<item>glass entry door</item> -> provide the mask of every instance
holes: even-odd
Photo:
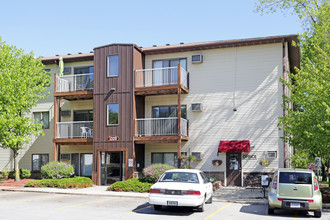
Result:
[[[124,180],[124,167],[123,165],[124,161],[123,156],[123,152],[101,152],[101,184],[104,185],[108,185],[114,183],[114,182]]]

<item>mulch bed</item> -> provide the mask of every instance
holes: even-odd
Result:
[[[20,182],[15,182],[15,180],[13,179],[8,179],[2,182],[0,182],[0,186],[4,186],[19,187],[24,187],[24,186],[27,182],[35,180],[36,179],[20,179]]]

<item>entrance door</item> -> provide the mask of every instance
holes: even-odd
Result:
[[[104,185],[108,185],[114,183],[114,182],[123,180],[123,152],[102,152],[101,155],[101,184]]]
[[[226,156],[226,169],[227,177],[226,175],[227,181],[227,186],[241,186],[241,153],[227,153]]]
[[[74,174],[75,176],[79,176],[80,175],[80,171],[79,166],[80,165],[79,160],[79,153],[72,153],[71,156],[71,163],[74,167]]]

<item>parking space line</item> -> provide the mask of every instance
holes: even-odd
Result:
[[[13,204],[22,202],[26,202],[39,200],[52,198],[59,197],[64,197],[62,196],[56,195],[54,196],[42,197],[31,199],[22,200],[16,201],[6,202],[0,203],[0,205],[5,204]]]
[[[75,207],[84,205],[96,203],[106,201],[113,200],[118,198],[120,197],[115,197],[113,198],[105,199],[94,201],[83,203],[73,205],[57,208],[59,209],[63,209]]]
[[[139,209],[128,212],[125,214],[129,214],[134,213],[138,211],[143,210],[143,209],[152,207],[152,205],[150,205]]]
[[[293,220],[297,220],[298,219],[297,216],[297,212],[295,212]]]
[[[206,220],[210,218],[215,215],[215,214],[228,207],[234,203],[230,203],[222,207],[208,216],[203,219]]]

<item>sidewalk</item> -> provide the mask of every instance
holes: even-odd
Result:
[[[123,192],[119,192],[109,191],[106,190],[108,186],[96,186],[88,188],[78,189],[69,189],[47,188],[43,188],[21,187],[11,187],[1,186],[0,191],[6,191],[29,192],[49,193],[64,194],[81,195],[104,196],[126,197],[141,198],[148,198],[148,193]],[[267,204],[267,199],[263,199],[263,192],[259,189],[247,189],[244,187],[223,187],[213,193],[213,201],[218,201],[239,203],[256,204]]]

